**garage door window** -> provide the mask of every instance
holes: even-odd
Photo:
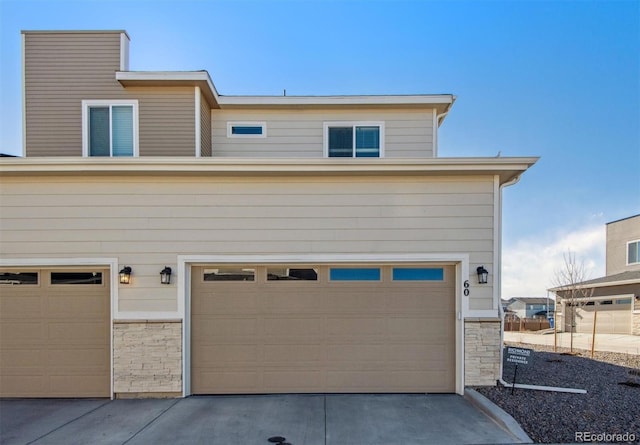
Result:
[[[393,268],[392,275],[394,281],[443,281],[444,277],[444,268]]]
[[[38,285],[38,272],[0,272],[0,284],[9,285]]]
[[[255,281],[255,269],[251,268],[235,267],[221,267],[219,268],[205,268],[204,270],[203,277],[204,281]]]
[[[267,268],[267,281],[318,281],[318,269],[310,268],[298,268],[277,267]]]
[[[51,272],[51,285],[102,285],[102,272]]]
[[[331,268],[329,275],[331,281],[380,281],[381,277],[381,273],[380,268]]]

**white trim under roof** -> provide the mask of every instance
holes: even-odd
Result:
[[[320,96],[221,96],[219,102],[222,105],[425,105],[442,104],[449,105],[454,103],[456,96],[449,94],[442,95],[388,95]]]

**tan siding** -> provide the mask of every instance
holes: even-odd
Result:
[[[26,156],[82,156],[82,100],[137,99],[139,103],[139,140],[141,156],[168,155],[193,156],[195,144],[194,100],[193,87],[170,87],[164,88],[142,87],[125,89],[115,79],[115,73],[120,68],[120,33],[25,33]]]
[[[201,131],[201,156],[206,157],[212,156],[212,146],[211,123],[211,110],[209,105],[203,95],[201,95],[200,125]]]
[[[627,242],[640,239],[640,215],[634,217],[608,224],[606,227],[607,232],[606,253],[606,275],[612,275],[633,270],[640,270],[640,264],[631,265],[627,265]]]
[[[317,158],[323,156],[323,123],[331,121],[381,121],[385,123],[385,156],[390,158],[399,157],[412,157],[418,158],[433,157],[433,122],[431,110],[418,110],[410,112],[403,110],[379,110],[375,111],[345,110],[315,111],[311,110],[279,111],[268,110],[258,111],[228,111],[212,110],[213,120],[213,136],[214,156],[229,157],[308,157]],[[258,121],[267,123],[267,138],[227,138],[227,121]]]
[[[164,177],[161,182],[155,177],[26,177],[20,178],[3,178],[0,223],[1,255],[6,258],[114,256],[134,269],[133,285],[120,290],[120,310],[176,310],[175,286],[159,286],[158,272],[165,265],[174,265],[178,254],[279,254],[360,253],[373,254],[396,253],[449,253],[470,252],[470,270],[481,264],[493,271],[493,177],[458,177],[454,178],[386,177],[333,178],[317,177],[269,178]],[[473,309],[490,309],[492,305],[492,285],[476,286],[472,278],[471,305]]]

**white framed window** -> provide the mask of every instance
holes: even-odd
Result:
[[[627,265],[631,265],[640,264],[640,240],[635,240],[627,243]]]
[[[256,122],[254,121],[250,122],[227,122],[227,138],[265,138],[267,135],[267,129],[266,122]]]
[[[82,100],[83,152],[84,157],[135,157],[139,156],[138,143],[138,100]]]
[[[384,157],[384,122],[371,122],[364,121],[360,122],[324,122],[324,157]]]

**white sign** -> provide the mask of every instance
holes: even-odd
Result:
[[[531,349],[511,347],[507,347],[507,353],[506,362],[513,363],[517,365],[529,365],[529,359],[531,356],[532,351]]]

